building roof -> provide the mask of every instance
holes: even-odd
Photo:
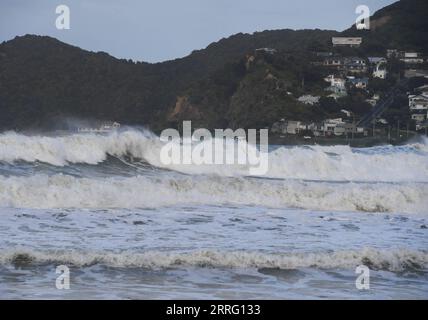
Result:
[[[355,45],[358,44],[358,45],[362,43],[362,38],[360,37],[332,37],[332,43],[335,44]]]
[[[405,70],[405,75],[403,75],[407,78],[416,77],[423,77],[428,78],[428,70],[416,69],[407,69],[409,70]]]
[[[348,57],[347,60],[350,61],[364,61],[365,63],[365,59],[360,57],[354,56],[352,57]]]
[[[354,84],[357,83],[363,82],[364,83],[368,83],[368,78],[366,77],[362,77],[364,78],[349,78],[348,81]]]
[[[386,58],[382,57],[368,57],[368,59],[369,63],[374,64],[376,64],[380,62],[386,62]]]
[[[414,89],[418,91],[428,90],[428,84],[420,86],[416,88]]]
[[[418,98],[424,100],[428,100],[428,96],[424,94],[416,94],[414,95],[409,95],[408,97],[409,99]]]

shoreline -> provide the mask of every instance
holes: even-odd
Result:
[[[332,137],[311,137],[311,139],[306,139],[301,136],[295,136],[289,135],[281,136],[275,135],[269,136],[269,145],[297,145],[295,146],[304,145],[325,145],[329,146],[340,145],[348,145],[352,147],[371,147],[379,145],[402,145],[410,142],[411,141],[418,141],[422,139],[426,135],[412,133],[411,135],[398,138],[394,137],[381,136],[361,137],[350,139],[352,138]]]

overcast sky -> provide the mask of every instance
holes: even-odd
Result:
[[[140,61],[157,62],[187,56],[192,50],[204,48],[212,42],[239,32],[249,33],[273,29],[306,29],[313,28],[343,30],[350,26],[358,16],[354,11],[359,4],[367,4],[372,14],[377,10],[396,1],[394,0],[206,0],[73,0],[0,0],[0,42],[11,39],[18,35],[31,34],[48,35],[88,50],[97,51],[104,51],[118,58],[127,58]],[[56,15],[55,10],[60,3],[69,6],[71,13],[71,30],[57,30],[55,26]]]

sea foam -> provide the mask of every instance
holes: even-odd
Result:
[[[270,168],[264,177],[287,179],[327,180],[346,181],[378,181],[391,182],[395,181],[428,182],[428,148],[425,142],[396,147],[392,146],[385,146],[363,149],[355,149],[348,146],[308,146],[280,147],[270,151],[268,158]],[[164,165],[160,159],[160,152],[163,144],[158,137],[147,131],[141,131],[130,129],[121,132],[117,132],[107,135],[85,134],[75,134],[63,136],[30,136],[9,132],[0,135],[0,161],[11,163],[16,161],[41,162],[57,166],[62,166],[80,163],[94,165],[104,162],[110,156],[119,157],[130,156],[136,159],[140,159],[156,167],[177,171],[189,174],[202,174],[226,176],[249,176],[249,167],[245,165],[184,165],[174,164]]]
[[[357,250],[346,250],[331,252],[301,253],[294,252],[284,253],[269,253],[242,251],[201,250],[186,252],[170,252],[158,251],[136,252],[127,251],[119,253],[69,250],[41,251],[23,248],[15,250],[0,251],[0,264],[10,264],[59,263],[83,267],[98,264],[114,267],[131,267],[150,268],[193,267],[232,268],[273,268],[286,269],[315,268],[332,269],[341,268],[354,270],[356,266],[364,264],[371,268],[398,272],[406,270],[425,270],[428,266],[428,253],[424,251],[401,249],[387,250],[375,249],[370,247]]]
[[[0,177],[0,207],[53,208],[144,208],[179,205],[217,205],[221,204],[258,205],[269,207],[291,207],[318,210],[383,212],[425,213],[428,206],[428,185],[423,183],[339,183],[235,177],[178,175],[166,174],[150,176],[142,175],[132,177],[78,178],[70,175],[58,174],[53,175],[37,174],[29,176],[20,176]]]

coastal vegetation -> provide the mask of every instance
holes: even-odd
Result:
[[[384,80],[370,78],[368,90],[349,88],[347,96],[337,99],[330,98],[325,90],[328,85],[324,78],[328,71],[316,53],[327,52],[347,57],[356,56],[365,58],[375,55],[385,55],[386,49],[415,50],[427,54],[428,24],[428,3],[423,0],[402,0],[376,12],[372,19],[372,29],[368,31],[351,28],[342,32],[327,30],[276,30],[234,35],[193,52],[185,58],[153,64],[115,58],[103,52],[89,52],[46,36],[26,35],[0,44],[0,129],[49,128],[63,126],[63,119],[74,118],[112,120],[131,125],[146,125],[156,132],[166,127],[177,127],[182,120],[192,120],[196,125],[211,128],[265,128],[282,118],[306,121],[317,121],[324,118],[338,116],[344,108],[361,117],[372,107],[365,101],[376,93],[382,97],[403,74],[403,67],[398,60],[388,61],[388,78]],[[360,36],[364,39],[360,48],[332,48],[331,41],[332,36]],[[408,119],[408,106],[403,92],[402,100],[397,99],[385,115],[388,119]],[[307,94],[321,96],[319,103],[312,105],[303,104],[298,98]],[[416,79],[412,84],[416,86],[425,83],[425,79]],[[265,47],[275,52],[264,51]]]

